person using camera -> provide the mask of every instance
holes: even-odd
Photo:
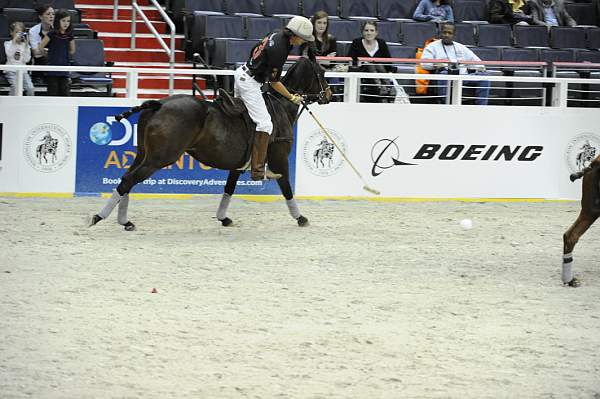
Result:
[[[7,58],[6,65],[26,65],[31,59],[31,49],[28,42],[25,30],[25,25],[21,22],[15,21],[10,24],[9,29],[12,40],[4,42],[6,58]],[[10,85],[10,95],[17,95],[17,90],[16,71],[6,70],[4,74]],[[31,80],[29,73],[25,72],[23,74],[23,87],[28,96],[34,96],[34,86]]]
[[[447,60],[446,62],[440,63],[422,63],[421,67],[439,74],[482,75],[487,75],[484,65],[469,65],[469,69],[458,64],[463,61],[481,61],[481,59],[468,48],[462,44],[454,41],[455,26],[452,24],[444,24],[441,28],[441,38],[432,42],[425,47],[420,60]],[[490,86],[490,81],[476,80],[478,81],[464,81],[465,85],[476,87],[476,96],[475,103],[478,105],[487,105],[488,101]],[[438,89],[438,93],[441,97],[445,97],[447,92],[445,82],[440,82]]]

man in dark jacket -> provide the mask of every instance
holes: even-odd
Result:
[[[573,26],[577,25],[576,21],[569,15],[562,0],[529,0],[528,4],[530,8],[533,19],[533,24],[537,25],[541,25],[549,27],[554,26]]]

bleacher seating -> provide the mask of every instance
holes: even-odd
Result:
[[[378,10],[377,14],[380,19],[385,20],[390,20],[411,21],[414,11],[416,8],[416,2],[413,0],[378,0],[377,4]]]
[[[453,4],[453,11],[455,22],[476,21],[487,21],[488,17],[487,6],[485,1],[479,0],[455,0]]]
[[[238,0],[234,1],[227,2],[227,13],[234,15],[243,16],[262,16],[261,0]]]
[[[538,49],[532,48],[518,48],[508,47],[506,48],[502,48],[502,53],[501,57],[502,61],[508,61],[531,62],[535,62],[539,61],[539,54]]]
[[[338,0],[303,0],[303,15],[309,17],[313,15],[318,11],[322,10],[326,12],[330,17],[339,17],[338,8]],[[280,1],[282,0],[275,0]]]
[[[591,2],[589,3],[566,3],[565,6],[566,10],[571,17],[576,21],[578,25],[584,25],[593,26],[597,24],[594,6]]]
[[[402,43],[407,46],[422,47],[425,41],[429,39],[437,36],[437,26],[435,23],[427,22],[402,22],[401,25]]]
[[[257,40],[236,40],[216,39],[211,43],[211,47],[209,57],[209,62],[213,65],[219,67],[234,67],[238,63],[246,62],[251,50],[259,41]]]
[[[591,49],[600,50],[600,28],[589,28],[591,29],[586,29],[587,47],[587,48]]]
[[[368,19],[374,20],[377,19],[378,14],[376,1],[354,0],[340,0],[340,17],[343,18]]]
[[[471,49],[481,60],[486,61],[496,61],[501,59],[501,48],[497,47],[472,47]]]
[[[336,37],[338,41],[351,41],[358,37],[360,37],[361,33],[360,28],[360,22],[356,20],[350,20],[334,19],[329,21],[329,32]]]
[[[290,17],[294,15],[300,15],[300,5],[299,0],[263,0],[264,14],[267,16],[275,16]]]
[[[4,8],[3,11],[4,14],[7,18],[7,22],[9,26],[13,22],[18,21],[26,23],[34,23],[34,24],[38,22],[38,16],[36,11],[32,9],[18,8]]]
[[[511,47],[513,43],[511,26],[503,24],[484,24],[478,26],[478,45],[483,47],[490,46],[500,46]]]
[[[585,51],[581,50],[583,51],[578,51],[576,55],[576,62],[582,62],[599,63],[600,65],[600,52],[598,51]]]
[[[2,14],[0,14],[0,38],[9,37],[8,20],[6,16]]]
[[[586,39],[585,30],[577,27],[552,27],[550,31],[551,47],[559,49],[564,48],[577,48],[581,43],[585,43]]]
[[[398,44],[400,43],[400,28],[398,22],[394,21],[380,21],[377,23],[378,29],[378,37],[384,40],[389,43],[393,43]]]
[[[476,45],[475,25],[468,23],[455,23],[455,40],[458,42],[467,46],[472,46]]]
[[[97,66],[101,67],[105,66],[104,50],[103,41],[96,39],[77,39],[76,44],[77,50],[73,56],[73,64],[77,66]],[[76,72],[71,75],[74,87],[81,86],[98,86],[105,87],[106,91],[106,95],[111,96],[112,88],[112,79],[109,74],[103,73],[90,73]]]
[[[0,0],[0,8],[21,8],[34,9],[35,7],[35,0]]]
[[[390,45],[389,48],[392,58],[399,58],[414,59],[416,54],[416,50],[417,48],[412,46],[396,45]]]
[[[575,62],[574,51],[566,49],[540,49],[540,61],[549,63],[556,62]]]
[[[44,0],[42,1],[38,1],[38,4],[42,3],[45,4],[51,4],[53,8],[58,9],[66,9],[71,10],[75,9],[75,7],[74,0]]]
[[[549,42],[548,29],[544,26],[519,25],[514,25],[514,30],[515,47],[549,47]]]
[[[271,32],[278,29],[282,28],[283,24],[281,19],[277,17],[248,17],[245,19],[246,25],[246,33],[245,38],[250,39],[261,39]]]

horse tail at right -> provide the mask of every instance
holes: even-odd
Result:
[[[136,106],[127,111],[115,116],[116,121],[121,121],[122,119],[126,119],[130,116],[134,114],[142,111],[146,109],[150,109],[152,111],[158,111],[162,107],[162,103],[157,100],[147,100],[139,106]]]

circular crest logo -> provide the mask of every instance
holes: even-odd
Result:
[[[324,177],[333,175],[338,172],[344,162],[343,157],[333,143],[319,130],[311,133],[304,143],[303,148],[303,157],[306,167],[315,175]],[[326,130],[345,154],[346,152],[346,145],[341,136],[330,128]]]
[[[566,155],[566,160],[572,174],[573,173],[579,172],[589,165],[600,153],[600,137],[592,133],[584,133],[573,138],[568,145]]]
[[[72,150],[72,146],[71,139],[67,132],[59,125],[49,123],[40,125],[32,129],[25,138],[24,145],[24,154],[27,161],[35,170],[47,173],[55,172],[64,166],[70,158]]]

